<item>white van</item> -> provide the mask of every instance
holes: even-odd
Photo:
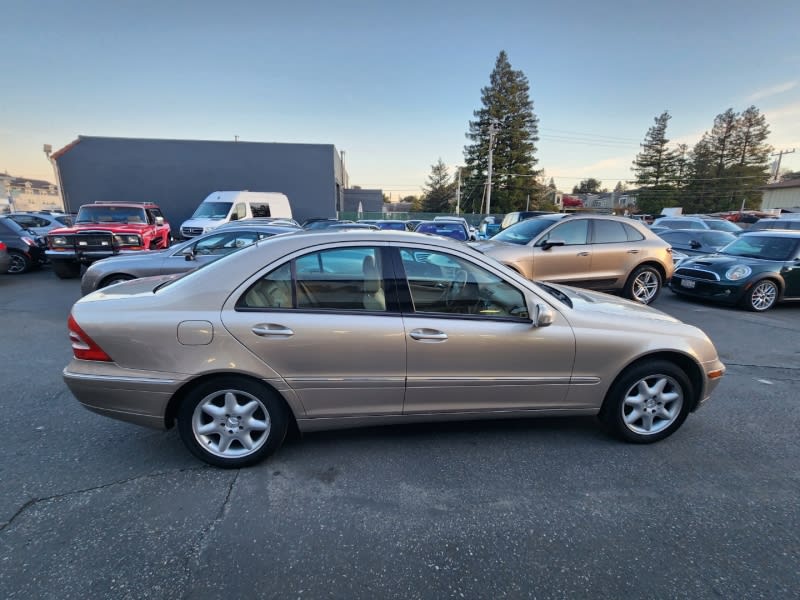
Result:
[[[292,218],[292,212],[287,196],[281,193],[271,192],[229,191],[217,191],[210,194],[197,208],[191,218],[181,225],[180,232],[183,238],[191,238],[208,232],[227,222],[255,217]]]

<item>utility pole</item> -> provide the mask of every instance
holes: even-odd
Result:
[[[795,148],[790,150],[781,150],[778,154],[773,154],[770,156],[778,156],[778,158],[773,178],[773,182],[778,181],[779,172],[782,156],[785,154],[790,154],[795,152]]]
[[[492,118],[490,122],[488,131],[489,135],[488,171],[486,201],[486,214],[491,215],[491,196],[492,174],[493,149],[494,141],[494,137],[497,132],[497,119]]]
[[[460,215],[460,198],[461,176],[460,167],[457,166],[457,179],[456,202],[456,215]]]

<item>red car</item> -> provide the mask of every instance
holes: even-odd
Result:
[[[58,278],[71,278],[80,276],[81,265],[118,254],[122,251],[160,250],[170,246],[170,227],[157,205],[153,203],[107,202],[98,202],[81,206],[73,226],[51,230],[47,236],[47,255]]]

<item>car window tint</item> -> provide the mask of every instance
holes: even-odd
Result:
[[[661,237],[666,241],[670,243],[675,244],[688,245],[690,238],[690,234],[683,232],[665,232]]]
[[[527,306],[522,292],[496,275],[462,258],[443,252],[433,252],[403,247],[400,254],[415,312],[421,313],[473,315],[481,317],[528,318]]]
[[[626,242],[629,241],[628,235],[622,223],[615,221],[600,219],[594,219],[594,226],[593,242],[597,244]]]
[[[238,308],[282,308],[371,311],[386,312],[386,304],[382,271],[382,259],[379,249],[372,247],[351,247],[331,249],[310,253],[293,260],[295,278],[291,278],[291,264],[287,263],[263,277],[246,291],[237,304]]]
[[[627,236],[627,241],[640,241],[645,239],[645,236],[638,230],[634,227],[626,223],[622,223]]]
[[[586,219],[576,219],[561,223],[541,238],[537,245],[541,245],[544,242],[551,240],[561,240],[565,242],[565,245],[581,245],[587,243],[588,233],[588,225],[589,221]]]

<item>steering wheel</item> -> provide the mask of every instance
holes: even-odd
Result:
[[[463,269],[456,269],[453,273],[449,286],[445,294],[445,303],[448,307],[453,305],[466,286],[468,279],[468,272]]]

